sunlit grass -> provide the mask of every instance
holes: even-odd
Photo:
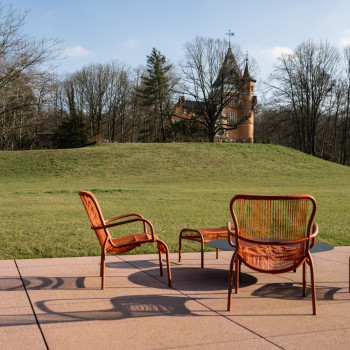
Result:
[[[314,196],[318,204],[316,220],[320,228],[319,241],[335,245],[350,245],[350,168],[318,159],[288,148],[272,145],[187,143],[173,144],[103,144],[83,149],[11,152],[0,152],[0,188],[1,192],[0,237],[0,259],[21,258],[98,255],[100,249],[78,195],[78,190],[89,190],[95,193],[106,218],[130,212],[139,212],[152,222],[158,236],[166,242],[173,253],[178,250],[178,235],[182,227],[207,227],[224,226],[229,219],[229,201],[236,193],[279,194],[308,193]],[[133,253],[155,252],[153,245],[144,245]],[[123,228],[122,233],[133,233]]]

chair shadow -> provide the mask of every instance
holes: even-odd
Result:
[[[85,283],[86,277],[28,277],[23,279],[24,284],[27,290],[65,290],[84,289],[86,288]],[[23,290],[23,284],[21,278],[15,277],[17,278],[0,278],[0,291],[16,291]]]
[[[304,298],[302,292],[302,283],[285,282],[287,283],[270,283],[263,286],[253,292],[251,296],[255,296],[263,298],[288,299],[293,300],[300,300]],[[335,294],[343,288],[333,287],[323,287],[319,286],[321,287],[317,287],[317,299],[328,300],[335,300]],[[311,296],[311,288],[307,286],[306,291],[306,297]]]
[[[138,260],[134,262],[127,261],[123,262],[118,261],[114,262],[106,262],[106,268],[126,269],[135,268],[135,267],[148,269],[149,268],[158,268],[159,270],[159,262],[157,261],[156,263],[148,260]]]
[[[220,291],[227,290],[228,278],[228,272],[226,269],[204,268],[205,269],[184,267],[182,268],[177,268],[172,270],[172,284],[173,288],[183,291]],[[245,273],[241,273],[241,278],[240,287],[246,287],[256,283],[257,281],[256,277]],[[144,280],[140,280],[138,277],[139,272],[136,272],[128,276],[129,281],[136,284],[147,286]],[[159,272],[158,268],[153,270],[149,270],[148,273],[152,273],[154,270],[154,276],[159,276]]]
[[[184,296],[174,296],[154,295],[137,295],[117,297],[111,299],[107,298],[91,298],[61,299],[43,300],[35,303],[37,317],[40,324],[64,323],[71,322],[97,321],[120,320],[134,318],[153,317],[166,316],[170,317],[177,316],[201,316],[191,312],[185,305],[190,299]],[[17,314],[5,316],[0,315],[0,327],[5,326],[17,326],[22,325],[35,324],[35,320],[33,314]],[[106,303],[108,307],[106,310]]]
[[[185,292],[180,296],[151,294],[126,296],[111,298],[88,298],[52,299],[39,301],[33,304],[41,312],[37,312],[38,321],[42,324],[89,321],[120,320],[134,318],[165,316],[201,316],[199,312],[192,313],[186,306],[186,302],[193,300],[185,295],[186,291],[216,291],[227,290],[228,271],[223,269],[178,268],[175,273],[174,288]],[[91,277],[39,277],[23,278],[26,290],[73,290],[92,289],[86,287],[86,279]],[[252,296],[257,296],[263,298],[294,299],[302,299],[302,285],[294,282],[287,283],[272,283],[264,285],[252,292]],[[0,314],[0,327],[36,324],[35,318],[32,312],[27,310],[21,314],[7,314],[4,310]],[[0,291],[23,291],[23,285],[20,278],[0,278]],[[317,299],[334,300],[336,293],[343,288],[328,286],[318,286],[317,291]],[[242,272],[240,288],[257,283],[256,277]],[[129,280],[137,285],[146,286],[145,279],[139,277],[145,271],[139,271],[129,275]],[[158,267],[145,272],[159,276]],[[307,288],[307,295],[310,295],[310,288]],[[99,282],[96,289],[100,287]]]

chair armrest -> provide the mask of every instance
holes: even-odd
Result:
[[[311,243],[310,244],[310,249],[312,249],[315,243],[315,239],[318,234],[318,227],[317,223],[314,223],[313,225],[312,234],[310,235],[310,239],[312,239]]]
[[[236,239],[236,234],[235,230],[233,231],[232,232],[231,226],[231,222],[227,222],[228,239],[229,244],[233,247],[235,247],[237,250]],[[234,235],[234,241],[233,243],[232,238]]]
[[[143,224],[144,233],[147,233],[147,228],[146,223],[150,227],[152,236],[153,236],[153,239],[155,239],[154,234],[154,232],[152,224],[147,220],[143,218],[143,216],[137,213],[128,213],[130,214],[126,214],[108,219],[104,222],[105,224],[110,223],[114,221],[123,219],[129,217],[136,217],[136,218],[128,220],[123,221],[118,223],[110,224],[112,226],[107,225],[104,227],[112,227],[120,225],[125,224],[136,221],[141,221],[138,219],[144,219]]]
[[[142,217],[138,217],[136,218],[130,219],[113,223],[106,224],[102,227],[106,228],[110,228],[126,224],[137,222],[141,222],[143,223],[144,233],[150,233],[154,242],[156,238],[153,226],[150,221]],[[147,226],[149,227],[150,231],[151,232],[147,232]]]
[[[105,223],[111,222],[117,220],[128,217],[133,216],[140,217],[138,218],[143,218],[142,215],[135,213],[129,213],[131,214],[126,214],[119,216],[115,217],[105,220]]]
[[[152,224],[147,219],[140,217],[136,217],[138,218],[127,219],[129,220],[120,221],[113,223],[111,220],[107,225],[107,221],[105,221],[105,225],[104,226],[105,228],[109,228],[122,225],[131,223],[136,222],[141,222],[148,225],[148,226],[153,228]]]
[[[235,235],[235,232],[231,230],[231,222],[227,222],[227,229],[229,234],[231,235]]]
[[[314,238],[312,239],[316,238],[317,234],[318,236],[318,225],[319,224],[315,223],[313,225],[312,233],[310,237],[310,238]]]

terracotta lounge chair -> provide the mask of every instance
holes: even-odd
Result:
[[[229,243],[237,247],[232,257],[230,266],[228,292],[228,303],[227,310],[230,311],[231,307],[233,275],[233,266],[235,265],[236,272],[235,277],[235,292],[238,293],[239,282],[238,277],[238,261],[254,270],[265,273],[276,274],[292,271],[301,266],[303,267],[303,296],[306,297],[306,263],[310,268],[313,314],[316,314],[316,296],[314,268],[310,250],[313,246],[318,232],[318,225],[313,223],[316,210],[316,201],[309,195],[270,196],[248,195],[237,195],[231,200],[230,207],[235,230],[231,230],[231,226],[228,222]]]
[[[95,232],[101,246],[101,264],[100,268],[101,284],[101,289],[104,289],[105,285],[105,258],[106,254],[111,254],[118,255],[126,253],[129,251],[146,243],[157,243],[159,255],[160,271],[160,275],[163,276],[162,261],[162,252],[166,254],[168,278],[168,285],[171,286],[171,276],[169,254],[168,246],[156,236],[152,224],[139,214],[135,213],[127,214],[119,216],[106,220],[104,219],[98,203],[95,197],[91,192],[85,191],[80,191],[79,194],[90,220],[92,225],[91,227]],[[142,233],[134,234],[118,238],[114,238],[110,235],[109,228],[115,227],[136,222],[139,222],[142,226]],[[147,231],[148,228],[150,232]]]

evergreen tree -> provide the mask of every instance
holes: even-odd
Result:
[[[75,148],[82,147],[86,145],[87,137],[86,128],[80,118],[74,117],[67,121],[63,121],[61,125],[59,126],[54,138],[54,143],[56,148]]]
[[[137,90],[141,98],[143,106],[149,108],[149,111],[153,118],[155,126],[155,140],[160,139],[157,136],[157,131],[160,127],[162,143],[166,141],[166,133],[165,126],[166,118],[170,113],[170,104],[173,88],[171,72],[172,65],[167,64],[165,56],[161,54],[161,52],[153,48],[150,56],[147,56],[147,73],[142,77],[141,86],[142,87]]]
[[[72,83],[68,81],[66,85],[66,90],[69,108],[69,116],[68,120],[62,122],[58,128],[55,134],[54,139],[54,144],[56,148],[75,148],[82,147],[86,145],[87,137],[87,131],[85,126],[82,120],[82,117],[78,115],[75,100],[75,91]]]

